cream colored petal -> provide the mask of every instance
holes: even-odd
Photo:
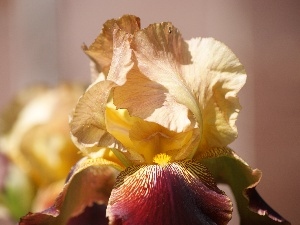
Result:
[[[113,55],[110,68],[107,79],[110,80],[114,81],[116,84],[121,85],[126,81],[126,76],[128,72],[133,66],[134,64],[131,58],[132,56],[132,51],[130,47],[130,42],[132,38],[132,35],[120,29],[114,29],[113,34]]]
[[[91,85],[85,93],[79,100],[72,117],[70,123],[71,132],[73,140],[78,144],[87,147],[92,147],[97,145],[101,145],[100,140],[107,132],[105,122],[105,111],[107,102],[110,95],[111,89],[116,85],[110,81],[102,81],[95,84]]]
[[[96,63],[92,61],[90,61],[90,71],[91,79],[91,83],[102,81],[106,79],[106,75],[102,72],[100,72],[98,71]]]
[[[131,34],[140,29],[140,20],[138,17],[126,15],[118,19],[109,20],[104,24],[101,32],[92,45],[88,47],[84,45],[83,48],[84,52],[91,58],[91,60],[95,62],[98,73],[102,72],[107,75],[109,70],[113,55],[113,49],[114,51],[113,42],[114,42],[113,37],[113,33],[115,28],[120,28],[126,32]]]
[[[193,95],[197,97],[201,111],[203,123],[202,132],[201,148],[212,147],[219,147],[228,145],[237,137],[237,130],[235,124],[238,114],[241,108],[237,97],[237,94],[245,83],[246,79],[245,71],[238,59],[230,49],[222,43],[211,38],[198,38],[188,41],[189,47],[192,57],[193,65],[185,66],[184,71],[184,78],[192,91]]]
[[[148,81],[151,91],[151,98],[142,98],[144,102],[143,105],[149,105],[147,111],[148,117],[156,115],[153,119],[148,121],[156,122],[175,131],[180,132],[190,128],[190,121],[188,117],[188,108],[192,111],[198,122],[201,122],[201,114],[196,100],[186,84],[182,75],[181,67],[182,65],[191,63],[191,59],[186,42],[183,41],[178,30],[169,23],[152,24],[152,25],[135,33],[132,45],[137,61],[138,68]],[[140,105],[135,105],[131,104],[132,107],[136,109]],[[139,113],[135,115],[147,118]],[[146,91],[145,87],[144,90],[140,89],[139,92]],[[152,81],[154,87],[150,87]],[[140,87],[143,88],[144,84]]]
[[[131,116],[139,117],[147,121],[157,123],[171,130],[178,132],[184,131],[191,126],[191,122],[188,117],[189,116],[189,112],[187,107],[183,105],[178,103],[174,97],[170,94],[169,94],[167,89],[162,85],[156,82],[150,80],[136,69],[132,69],[128,74],[126,83],[120,87],[116,87],[114,91],[114,101],[115,105],[119,108],[126,108],[129,112]]]

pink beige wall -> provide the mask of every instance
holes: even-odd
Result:
[[[226,43],[237,55],[245,66],[248,73],[248,81],[240,96],[243,109],[238,121],[239,137],[231,146],[254,167],[262,169],[264,175],[261,183],[258,188],[266,200],[278,211],[295,224],[297,223],[300,198],[300,178],[299,173],[300,153],[300,3],[296,1],[267,0],[263,1],[255,0],[229,0],[225,1],[209,0],[179,0],[165,1],[153,0],[149,1],[131,0],[92,0],[88,1],[54,0],[0,0],[0,7],[0,108],[2,108],[19,89],[37,82],[42,82],[54,84],[62,80],[71,80],[89,82],[88,59],[82,52],[80,47],[83,42],[90,44],[100,31],[102,25],[105,20],[129,13],[140,16],[144,27],[153,22],[171,21],[179,28],[186,39],[198,36],[206,37],[211,36]],[[238,224],[236,217],[230,224]]]

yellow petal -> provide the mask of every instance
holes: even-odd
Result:
[[[134,123],[134,118],[130,117],[127,110],[126,109],[122,109],[116,110],[115,106],[111,103],[109,103],[107,108],[106,109],[106,121],[107,131],[111,134],[118,140],[127,148],[132,148],[134,147],[132,142],[130,138],[129,137],[129,132],[133,123]]]
[[[231,143],[237,136],[237,130],[235,124],[236,119],[241,107],[237,98],[237,94],[245,83],[246,79],[245,71],[238,59],[230,49],[222,43],[211,38],[199,38],[188,41],[189,47],[189,51],[191,52],[193,64],[184,67],[184,78],[190,89],[193,93],[193,95],[197,97],[202,116],[202,138],[200,148],[215,147],[225,146]]]
[[[136,117],[131,117],[126,109],[117,109],[111,101],[107,104],[106,113],[106,125],[107,131],[118,141],[115,141],[115,145],[110,148],[115,154],[122,162],[123,164],[128,166],[133,163],[140,164],[145,162],[145,158],[135,150],[136,148],[135,144],[132,141],[130,137],[130,131],[133,125],[139,121],[140,119]]]
[[[122,144],[124,148],[118,146],[117,148],[123,152],[128,159],[137,163],[145,163],[152,164],[154,156],[159,153],[166,153],[173,157],[173,159],[179,160],[181,159],[188,158],[196,147],[191,145],[195,140],[199,134],[196,129],[185,132],[177,133],[170,130],[158,124],[146,121],[139,118],[130,116],[127,110],[123,109],[116,109],[114,105],[110,102],[106,110],[106,121],[107,131],[111,134]]]
[[[188,149],[189,154],[193,152],[189,147],[193,138],[194,130],[189,130],[191,131],[177,133],[169,130],[162,126],[158,124],[141,120],[134,123],[130,131],[130,137],[134,145],[133,149],[145,158],[146,163],[152,164],[154,158],[157,154],[161,153],[165,153],[172,157],[171,161],[178,160],[183,158],[179,156],[184,156],[184,158],[188,158],[191,155],[183,153]]]

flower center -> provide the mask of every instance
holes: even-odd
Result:
[[[155,155],[153,159],[153,162],[158,164],[159,165],[163,167],[167,165],[170,161],[171,160],[171,156],[168,155],[164,153],[160,153],[160,154]]]

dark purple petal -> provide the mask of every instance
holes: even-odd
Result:
[[[103,205],[94,204],[93,206],[85,208],[84,212],[77,216],[70,219],[67,225],[90,225],[88,224],[95,225],[108,225],[108,219],[106,216],[106,207],[107,206]]]
[[[202,164],[191,161],[183,161],[169,164],[165,166],[154,165],[134,166],[128,168],[119,175],[109,201],[107,211],[111,224],[136,225],[165,225],[208,224],[206,225],[215,224],[227,224],[231,218],[232,210],[232,204],[229,198],[220,190],[216,186],[213,179],[207,169]]]
[[[251,210],[262,216],[267,215],[273,220],[278,222],[282,222],[282,223],[286,222],[284,218],[281,216],[266,203],[259,194],[256,190],[255,188],[250,188],[245,190],[245,196],[248,198],[249,202],[249,206],[250,210]]]

